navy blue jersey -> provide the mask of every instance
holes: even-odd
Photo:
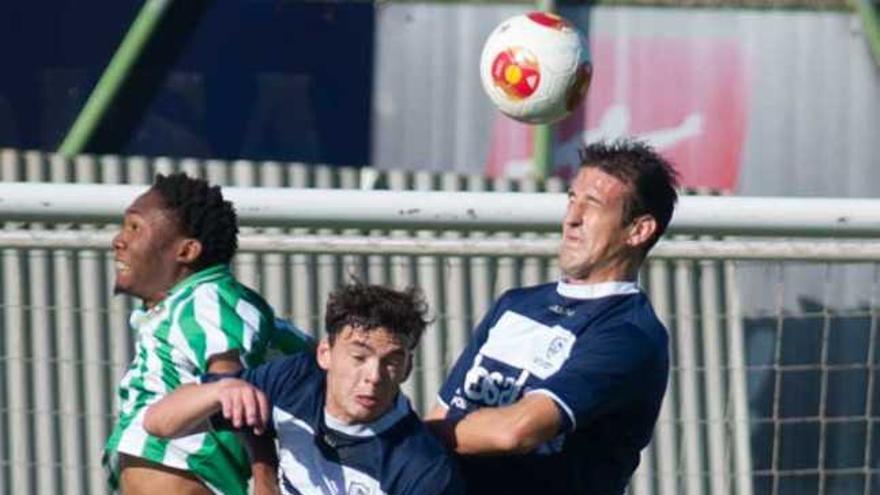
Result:
[[[265,392],[272,405],[269,429],[276,434],[279,445],[279,482],[284,494],[391,495],[450,495],[464,493],[461,479],[455,463],[442,446],[427,430],[412,409],[407,398],[401,392],[392,409],[372,423],[353,425],[342,424],[324,412],[326,374],[317,364],[313,353],[301,353],[272,361],[262,366],[241,371],[238,376]],[[215,417],[213,423],[226,428],[230,425]],[[213,381],[222,375],[206,375],[202,381]]]
[[[507,291],[475,330],[473,338],[453,368],[440,393],[440,400],[448,409],[447,416],[454,419],[483,407],[503,406],[516,402],[526,394],[543,394],[552,399],[559,409],[562,426],[558,436],[529,454],[494,457],[462,456],[460,460],[469,493],[538,494],[573,493],[595,495],[621,495],[639,460],[639,452],[649,442],[668,381],[668,333],[655,314],[646,296],[632,283],[617,282],[589,285],[558,283]]]

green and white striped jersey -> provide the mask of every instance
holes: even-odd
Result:
[[[217,494],[246,494],[250,469],[246,451],[233,432],[203,432],[171,440],[150,436],[143,428],[143,416],[149,405],[183,384],[196,382],[198,376],[206,372],[209,359],[215,355],[230,351],[239,351],[243,366],[248,367],[261,363],[270,344],[278,348],[285,354],[306,348],[305,342],[292,333],[276,331],[273,311],[259,295],[237,282],[226,265],[215,265],[192,275],[174,286],[165,299],[150,310],[137,309],[131,314],[130,325],[137,333],[136,354],[118,388],[119,417],[105,447],[104,463],[109,472],[111,485],[116,486],[118,478],[118,453],[124,453],[190,472],[198,477]]]

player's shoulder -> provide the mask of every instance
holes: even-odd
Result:
[[[591,326],[599,332],[613,332],[619,337],[628,339],[640,344],[665,349],[668,343],[668,332],[665,326],[656,314],[647,296],[643,292],[619,297],[597,315]]]
[[[626,310],[621,318],[634,327],[639,329],[643,332],[650,336],[666,338],[667,331],[665,326],[657,315],[647,295],[643,291],[631,296],[628,301]]]
[[[303,377],[310,377],[314,376],[317,380],[321,378],[321,373],[314,353],[303,351],[273,359],[262,366],[269,366],[272,373],[283,374],[291,374]]]
[[[276,358],[256,367],[243,372],[249,382],[266,392],[275,407],[281,409],[297,416],[310,415],[321,408],[315,407],[318,402],[323,402],[324,374],[317,364],[314,353],[308,352],[302,352]]]
[[[441,443],[428,429],[422,420],[413,412],[412,412],[400,421],[394,433],[398,440],[400,447],[413,456],[415,461],[422,461],[433,458],[439,455],[447,455],[447,451]]]
[[[259,293],[243,284],[233,277],[231,276],[202,284],[194,288],[194,292],[207,294],[214,293],[218,299],[218,303],[235,308],[242,304],[251,306],[262,313],[271,313],[271,307]]]
[[[258,294],[230,277],[225,279],[209,280],[192,286],[189,293],[178,299],[173,310],[176,318],[180,320],[195,319],[203,320],[208,316],[212,316],[217,319],[232,320],[239,320],[245,323],[255,325],[264,320],[270,322],[274,320],[274,312],[267,302]]]
[[[390,450],[394,455],[399,477],[398,486],[410,488],[398,490],[402,493],[428,493],[427,489],[440,493],[443,487],[458,479],[459,473],[454,458],[416,415],[412,413],[401,421],[391,433],[395,439]]]

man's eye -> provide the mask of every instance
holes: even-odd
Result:
[[[402,357],[392,357],[385,360],[384,365],[387,369],[392,370],[403,368],[405,364],[405,359]]]
[[[358,354],[352,354],[351,356],[355,361],[362,362],[366,360],[366,355]]]

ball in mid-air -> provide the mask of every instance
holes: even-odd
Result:
[[[544,124],[556,122],[570,114],[584,98],[589,87],[592,74],[591,56],[585,38],[569,21],[557,15],[545,12],[533,12],[509,18],[496,27],[485,43],[480,60],[480,72],[483,88],[500,111],[514,119],[531,124]]]

